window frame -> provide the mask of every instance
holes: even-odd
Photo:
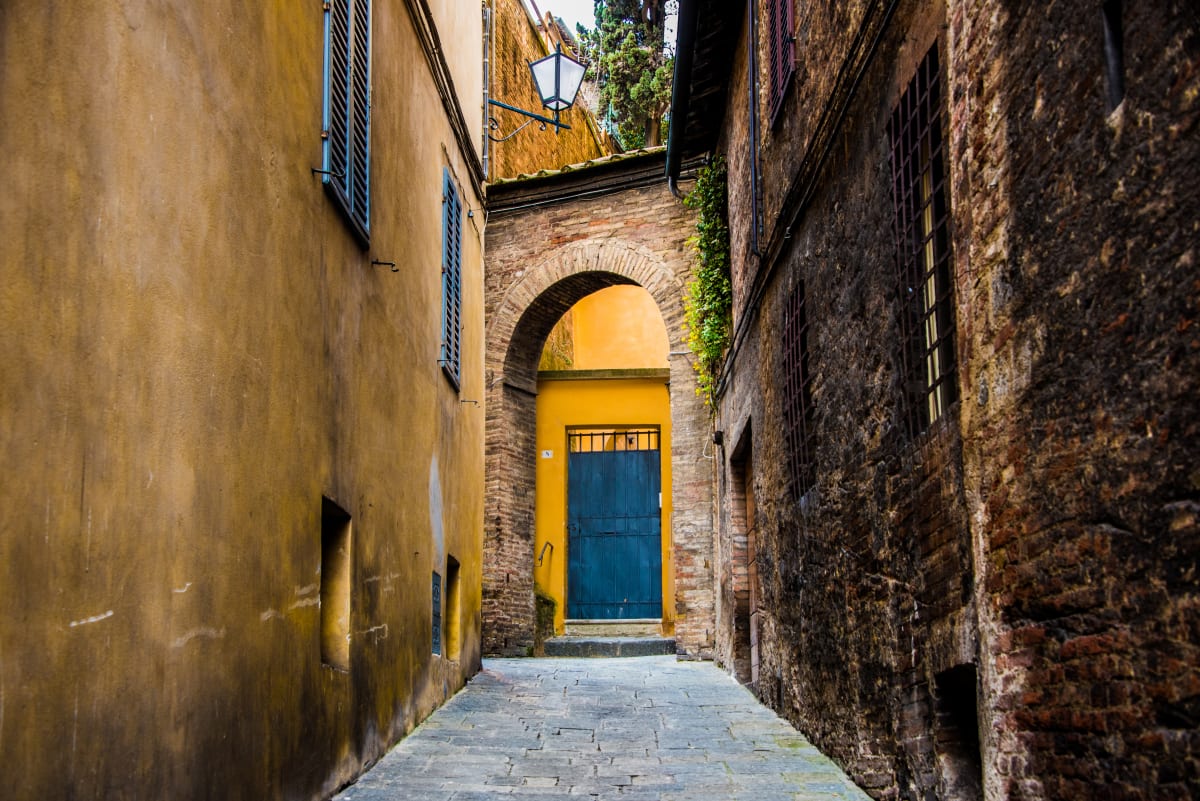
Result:
[[[768,118],[772,126],[776,124],[795,71],[795,17],[793,0],[768,0],[768,65],[769,89]]]
[[[442,656],[443,652],[442,622],[443,618],[442,603],[443,597],[441,577],[437,571],[433,571],[431,585],[431,607],[432,611],[431,632],[431,654]]]
[[[905,420],[910,438],[919,437],[947,415],[958,400],[955,306],[948,161],[946,152],[944,75],[940,63],[939,44],[935,41],[920,63],[893,110],[888,124],[889,158],[892,173],[893,221],[897,283]]]
[[[371,0],[329,0],[325,3],[322,124],[322,182],[362,244],[370,244],[370,122],[371,98]]]
[[[809,340],[810,325],[807,313],[807,298],[805,284],[801,278],[788,296],[784,319],[781,360],[784,379],[784,430],[790,476],[794,499],[799,500],[817,484],[816,464],[815,410],[811,391],[812,377],[811,351]]]
[[[441,264],[442,284],[441,336],[439,363],[456,390],[461,390],[462,289],[462,205],[461,194],[448,167],[443,169],[442,214],[442,260]]]

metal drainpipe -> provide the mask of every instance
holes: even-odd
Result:
[[[758,36],[757,3],[752,0],[748,4],[749,16],[748,70],[750,161],[751,202],[752,219],[751,232],[752,254],[759,256],[760,221],[758,123],[757,89],[758,85],[757,46]]]
[[[487,3],[483,3],[483,112],[482,165],[485,184],[488,179],[489,173],[489,165],[490,145],[488,113],[490,94],[490,44],[491,22],[491,10]]]
[[[685,196],[679,191],[676,183],[681,170],[683,139],[683,130],[686,125],[691,90],[690,79],[693,64],[698,15],[698,0],[680,0],[677,25],[676,60],[674,72],[671,107],[671,122],[668,140],[666,163],[668,185],[673,195],[681,199]]]

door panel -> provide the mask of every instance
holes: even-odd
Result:
[[[661,566],[660,456],[656,450],[570,452],[568,464],[568,617],[576,619],[609,619],[660,618],[662,613]]]

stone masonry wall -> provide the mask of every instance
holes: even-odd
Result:
[[[759,696],[794,722],[879,798],[926,798],[953,769],[939,769],[937,698],[938,676],[974,661],[971,546],[962,486],[960,441],[952,413],[918,441],[904,433],[897,325],[892,205],[886,124],[891,109],[920,59],[937,39],[943,11],[934,4],[903,4],[888,23],[878,3],[801,10],[802,53],[834,55],[826,62],[813,57],[796,68],[805,79],[791,87],[781,118],[772,125],[762,112],[761,192],[766,208],[758,255],[752,251],[745,40],[734,72],[725,138],[731,168],[730,209],[734,243],[737,338],[717,421],[728,442],[742,449],[749,429],[751,471],[724,455],[718,549],[723,559],[738,559],[743,527],[739,520],[738,471],[753,475],[757,512],[757,570],[761,586]],[[785,439],[783,353],[784,301],[803,282],[807,301],[818,485],[798,502],[793,497]],[[843,61],[866,71],[860,88],[818,171],[804,160],[825,147],[820,121],[845,90],[838,82]],[[718,634],[722,662],[741,666],[749,637],[726,624]],[[883,37],[873,61],[864,52],[872,36],[855,36],[860,30]],[[718,618],[741,626],[738,612],[723,606]],[[760,91],[766,91],[766,55],[759,53]],[[808,204],[796,210],[797,187],[808,185]],[[723,563],[720,570],[736,578],[737,566]]]
[[[693,229],[691,213],[671,194],[665,184],[662,152],[618,160],[596,168],[492,187],[489,199],[486,324],[488,407],[486,565],[484,581],[484,648],[488,653],[522,653],[533,641],[532,572],[533,568],[534,406],[537,364],[545,338],[563,313],[584,296],[611,284],[636,283],[648,289],[662,311],[673,354],[684,350],[682,297],[694,258],[684,242]],[[675,603],[677,644],[682,655],[710,658],[713,642],[711,471],[706,455],[711,449],[708,413],[695,392],[695,376],[686,357],[671,356],[670,396],[672,412],[673,516],[669,526],[675,575]]]
[[[1030,15],[1008,3],[952,2],[956,188],[959,243],[968,260],[960,280],[960,326],[971,357],[963,377],[963,432],[967,492],[981,566],[979,588],[988,731],[989,792],[1004,798],[1174,799],[1200,796],[1200,635],[1196,573],[1200,547],[1200,368],[1198,236],[1200,225],[1200,15],[1194,2],[1123,3],[1125,100],[1114,110],[1108,105],[1102,9],[1094,2],[1053,3]]]
[[[806,4],[797,9],[798,73],[775,125],[763,117],[759,158],[765,211],[758,253],[752,247],[745,37],[732,73],[722,148],[729,158],[737,331],[716,421],[727,447],[717,452],[718,658],[742,675],[749,638],[742,636],[737,579],[745,550],[738,475],[753,475],[762,602],[759,694],[842,764],[877,799],[1179,798],[1197,795],[1200,676],[1196,618],[1200,341],[1196,333],[1200,66],[1197,12],[1179,2],[1124,10],[1126,97],[1114,112],[1107,106],[1103,15],[1100,2],[1049,3],[1033,15],[1009,2],[913,2]],[[918,440],[905,433],[887,119],[921,58],[936,41],[945,84],[960,402]],[[807,301],[818,485],[796,502],[787,472],[782,345],[785,300],[802,281]],[[760,109],[765,109],[766,53],[759,49]]]

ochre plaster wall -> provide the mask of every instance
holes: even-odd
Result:
[[[544,116],[554,116],[542,106],[532,80],[528,63],[548,55],[550,51],[536,25],[519,0],[490,0],[491,16],[489,91],[491,98]],[[596,130],[585,108],[578,104],[560,114],[560,120],[571,128],[555,133],[552,125],[542,132],[537,121],[505,142],[489,142],[489,178],[493,180],[581,163],[608,154],[599,143]],[[491,134],[499,138],[510,134],[530,118],[491,105],[487,113],[496,119],[500,127]]]
[[[405,4],[374,4],[371,248],[363,250],[309,168],[320,164],[322,17],[321,4],[164,3],[3,5],[0,10],[0,141],[10,160],[6,190],[0,198],[1,315],[0,468],[0,739],[6,799],[65,798],[297,799],[326,797],[445,699],[479,667],[484,411],[462,400],[482,400],[482,213],[464,220],[463,388],[456,393],[438,369],[442,169],[449,167],[462,188],[464,209],[479,209],[476,140],[460,147]],[[350,670],[323,666],[320,653],[321,512],[324,495],[351,514]],[[431,655],[430,576],[450,555],[461,563],[461,658],[455,663]],[[455,85],[465,92],[479,65],[480,19],[471,3],[435,3],[454,31],[441,36]],[[464,101],[463,115],[477,131],[479,103]],[[396,261],[399,273],[370,264],[373,259]]]
[[[664,378],[540,380],[538,385],[537,414],[536,521],[535,552],[540,554],[548,542],[551,546],[541,564],[535,566],[534,578],[536,585],[556,600],[555,631],[562,633],[568,591],[566,579],[568,552],[566,540],[567,486],[567,433],[570,428],[596,426],[656,428],[660,430],[662,506],[662,574],[664,631],[670,632],[673,626],[674,571],[671,559],[671,450],[671,422],[669,393],[665,377]]]
[[[652,297],[643,288],[635,286],[613,286],[587,296],[570,310],[573,369],[584,370],[605,369],[668,368],[668,337],[658,308]]]

